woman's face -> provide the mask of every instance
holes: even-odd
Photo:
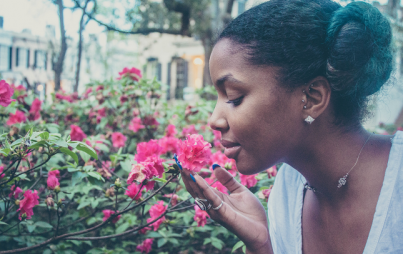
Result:
[[[287,161],[287,157],[298,145],[303,123],[303,119],[301,115],[301,110],[304,105],[302,101],[303,96],[302,89],[296,89],[291,92],[278,86],[275,76],[278,69],[274,67],[252,65],[245,60],[245,53],[235,44],[228,39],[222,39],[215,46],[210,57],[210,71],[211,77],[218,94],[217,104],[210,119],[210,126],[222,133],[222,143],[226,147],[225,152],[227,156],[236,160],[238,170],[243,174],[255,174],[277,163]]]

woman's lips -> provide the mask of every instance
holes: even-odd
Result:
[[[233,142],[228,140],[223,139],[222,138],[221,143],[225,148],[224,154],[229,158],[231,158],[235,159],[235,158],[239,152],[241,148],[240,144],[238,143]]]

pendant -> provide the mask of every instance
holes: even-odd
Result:
[[[340,188],[346,184],[348,175],[347,173],[344,177],[340,178],[338,182],[339,182],[338,186],[336,187]]]

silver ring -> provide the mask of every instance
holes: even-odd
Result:
[[[205,199],[201,199],[197,197],[195,199],[195,202],[199,207],[202,211],[205,211],[211,208],[211,204],[209,202],[207,208],[204,202],[206,202],[209,200]]]
[[[224,202],[222,200],[221,203],[219,206],[211,208],[214,210],[219,210],[222,206]]]

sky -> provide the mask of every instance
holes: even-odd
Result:
[[[46,25],[50,24],[55,26],[56,38],[60,38],[59,23],[56,5],[52,4],[50,0],[0,0],[0,16],[3,16],[4,20],[4,30],[20,32],[24,29],[30,29],[33,35],[44,36],[45,34],[45,29]],[[67,36],[77,39],[78,35],[79,22],[81,17],[81,11],[72,12],[69,10],[64,10],[66,32]],[[86,32],[97,34],[103,32],[104,28],[99,26],[96,22],[90,21],[86,28]],[[65,6],[71,6],[73,5],[71,0],[64,0]],[[388,0],[378,0],[381,4],[385,4]],[[107,4],[108,0],[104,0]]]

